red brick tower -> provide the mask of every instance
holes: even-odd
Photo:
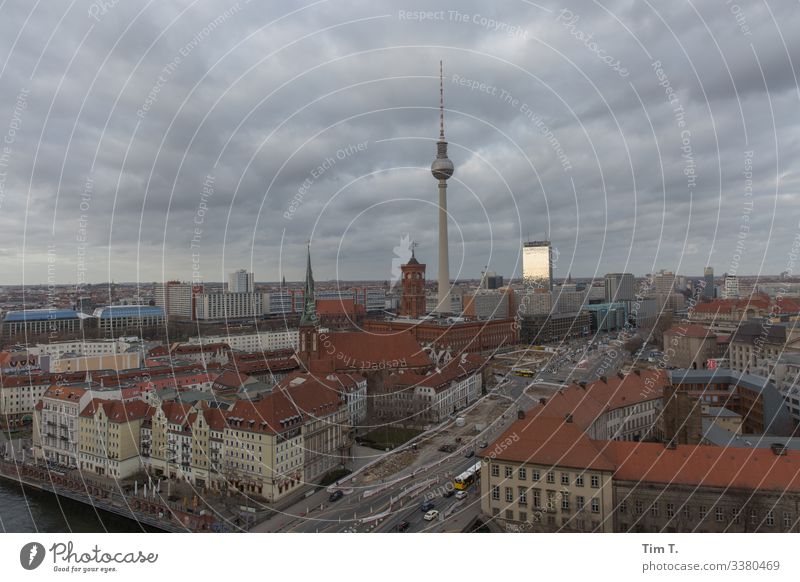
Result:
[[[402,297],[399,311],[400,315],[416,318],[423,316],[426,312],[425,279],[425,275],[426,265],[418,262],[414,255],[414,250],[412,245],[412,256],[408,263],[401,266],[402,278]]]

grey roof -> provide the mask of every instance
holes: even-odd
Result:
[[[712,419],[706,418],[703,421],[703,438],[709,445],[739,448],[764,449],[769,448],[774,444],[780,444],[791,450],[800,450],[800,437],[793,437],[777,436],[766,434],[745,434],[739,435],[720,427],[714,423]]]
[[[707,410],[708,415],[716,417],[741,418],[741,415],[724,407],[708,407]]]

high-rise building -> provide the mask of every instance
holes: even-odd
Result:
[[[447,180],[453,175],[454,165],[447,155],[447,148],[448,144],[445,139],[444,130],[443,79],[442,64],[440,60],[440,132],[437,144],[437,155],[431,166],[431,171],[434,177],[438,182],[439,204],[439,253],[438,278],[437,311],[441,313],[451,313],[450,296],[448,232],[447,223],[448,219],[446,194],[447,186]]]
[[[553,284],[552,259],[552,250],[550,241],[532,241],[524,243],[523,248],[523,280],[527,291],[532,291],[536,289],[544,289],[548,291],[552,291]]]
[[[740,294],[739,283],[737,276],[729,274],[725,274],[724,279],[723,298],[728,299],[738,298]]]
[[[605,276],[605,302],[610,303],[621,301],[632,301],[635,297],[635,279],[633,275],[629,273],[610,273]]]
[[[155,289],[155,305],[163,308],[165,317],[175,317],[189,319],[194,319],[196,316],[196,296],[204,292],[204,288],[202,284],[176,281],[168,281],[163,283],[157,283]]]
[[[408,263],[401,266],[402,278],[402,297],[399,310],[399,314],[413,318],[418,318],[424,315],[426,306],[425,287],[425,275],[426,265],[419,263],[415,256],[413,245],[412,246],[412,255]]]
[[[656,294],[664,296],[672,294],[674,291],[676,278],[674,272],[662,270],[654,276],[654,290]]]
[[[707,299],[713,299],[715,295],[714,276],[714,272],[713,268],[709,266],[704,269],[704,281],[705,285],[703,291],[703,297]]]
[[[228,292],[233,293],[252,293],[254,290],[254,274],[243,269],[240,269],[229,274]]]

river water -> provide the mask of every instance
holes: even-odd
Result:
[[[92,508],[91,506],[28,487],[24,488],[4,479],[0,479],[0,532],[16,533],[107,532],[142,532],[157,531],[135,521]]]

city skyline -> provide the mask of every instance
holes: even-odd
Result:
[[[700,273],[710,263],[718,271],[778,274],[785,270],[797,230],[790,209],[797,199],[798,174],[791,65],[775,56],[764,69],[751,52],[737,53],[738,29],[726,11],[701,11],[720,48],[738,55],[726,62],[698,38],[684,39],[684,53],[665,33],[650,53],[624,55],[631,29],[676,27],[688,16],[685,8],[673,7],[659,18],[622,5],[612,7],[619,22],[592,5],[568,12],[556,6],[520,6],[514,17],[516,29],[481,26],[479,5],[465,4],[432,20],[376,3],[368,13],[342,6],[342,17],[368,18],[327,32],[324,43],[335,58],[320,64],[307,48],[321,48],[316,37],[261,60],[260,53],[276,47],[261,33],[277,15],[260,6],[196,7],[175,24],[169,44],[150,34],[170,9],[153,6],[136,21],[130,7],[115,5],[113,16],[133,21],[123,52],[112,52],[117,68],[100,67],[117,36],[105,28],[91,35],[92,49],[78,50],[69,69],[69,49],[95,20],[70,13],[40,57],[29,40],[48,36],[57,15],[43,15],[24,28],[0,94],[12,106],[0,128],[12,142],[3,158],[3,210],[0,249],[7,263],[0,284],[47,281],[49,265],[58,282],[187,279],[222,280],[233,265],[261,273],[264,280],[301,280],[305,240],[318,247],[320,278],[375,279],[390,273],[393,249],[405,234],[413,235],[432,273],[437,271],[435,193],[431,193],[427,154],[434,145],[436,61],[447,60],[449,155],[460,170],[449,186],[451,278],[475,278],[486,267],[509,278],[521,275],[521,242],[547,237],[560,252],[555,275],[666,270]],[[792,54],[779,35],[760,34],[772,15],[754,6],[747,12],[755,49],[769,55]],[[589,27],[598,46],[625,62],[610,68],[579,40]],[[69,70],[70,83],[56,87],[36,73]],[[13,38],[17,10],[11,6],[1,29]],[[790,28],[800,16],[775,8],[774,17]],[[433,30],[446,48],[423,47]],[[284,34],[309,25],[299,13]],[[411,54],[384,46],[401,40]],[[139,38],[154,42],[146,54]],[[381,23],[380,38],[369,26]],[[202,62],[218,63],[206,72]]]

